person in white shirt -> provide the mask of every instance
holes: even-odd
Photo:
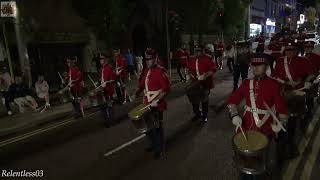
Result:
[[[38,81],[35,83],[35,87],[36,91],[38,97],[42,99],[45,99],[46,105],[45,103],[45,107],[50,107],[49,98],[49,87],[48,83],[44,80],[44,76],[43,75],[39,75],[38,77]]]
[[[234,72],[233,71],[234,62],[234,58],[235,54],[234,49],[232,45],[230,45],[226,47],[225,56],[227,60],[227,65],[230,73]]]
[[[136,63],[137,77],[141,77],[140,76],[143,70],[143,57],[140,52],[136,57]]]

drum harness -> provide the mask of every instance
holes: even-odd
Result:
[[[151,69],[149,69],[146,76],[145,81],[145,89],[144,93],[147,98],[147,102],[150,103],[160,94],[161,90],[151,91],[149,91],[148,82],[149,82],[149,78],[151,71]]]
[[[257,127],[260,128],[262,127],[270,116],[270,114],[268,110],[258,109],[256,105],[256,99],[254,91],[254,84],[253,86],[254,81],[252,78],[249,83],[249,91],[251,107],[245,105],[245,109],[244,116],[246,112],[251,112],[253,115],[254,120]],[[263,114],[264,116],[260,121],[259,114]],[[274,106],[271,108],[274,109]]]

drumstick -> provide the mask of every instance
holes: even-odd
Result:
[[[93,84],[95,88],[97,88],[96,84],[93,80],[89,74],[88,73],[88,77]]]
[[[96,90],[102,87],[102,85],[109,83],[114,82],[114,80],[108,80],[110,81],[106,81],[102,83],[102,84],[95,88],[95,90]]]
[[[286,129],[285,129],[280,121],[275,114],[270,108],[271,107],[267,106],[269,105],[264,102],[264,104],[268,111],[276,122],[278,123],[283,131],[286,132]]]
[[[241,126],[239,126],[242,134],[244,137],[247,142],[248,140]]]

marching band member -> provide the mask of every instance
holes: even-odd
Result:
[[[250,57],[250,45],[252,45],[248,42],[238,42],[236,45],[236,56],[233,71],[233,91],[234,91],[238,88],[238,84],[240,77],[240,75],[243,82],[248,76],[249,65]]]
[[[258,43],[258,45],[256,51],[258,53],[263,53],[265,48],[265,40],[266,38],[264,36],[262,31],[259,36],[258,36],[256,40]]]
[[[218,69],[222,69],[223,68],[223,64],[224,48],[224,44],[221,40],[217,45],[217,54],[216,61]]]
[[[254,79],[246,79],[236,91],[229,97],[228,102],[228,107],[230,115],[232,122],[236,127],[236,132],[240,133],[242,128],[244,132],[249,130],[261,132],[269,138],[269,140],[274,140],[278,131],[279,133],[285,124],[286,124],[288,117],[287,107],[285,101],[279,92],[281,92],[279,84],[274,80],[267,76],[266,73],[268,66],[268,61],[266,57],[262,54],[256,53],[251,58],[251,66],[253,70]],[[245,111],[242,118],[238,111],[237,107],[244,98],[245,102]],[[270,153],[268,158],[274,158],[275,154]],[[273,165],[270,170],[273,171],[275,167]],[[242,174],[242,177],[246,177],[248,175]],[[276,112],[270,112],[274,110]],[[274,143],[271,145],[275,145]]]
[[[105,98],[105,102],[101,109],[105,120],[105,125],[107,128],[110,127],[110,123],[112,122],[113,114],[113,103],[112,99],[114,92],[115,88],[116,74],[113,70],[111,65],[109,64],[110,56],[106,55],[108,54],[101,53],[99,58],[102,69],[101,70],[101,86],[103,89],[103,93]]]
[[[185,69],[187,65],[188,61],[189,54],[186,49],[187,48],[183,47],[179,49],[178,48],[177,54],[178,62],[177,71],[179,75],[181,81],[186,81],[186,80],[185,76],[184,78],[181,71]]]
[[[197,119],[202,119],[202,123],[206,123],[208,120],[207,116],[208,114],[209,97],[210,91],[214,86],[213,78],[214,74],[216,71],[216,66],[212,60],[208,56],[204,55],[203,48],[204,47],[200,47],[195,49],[196,56],[192,58],[187,67],[190,73],[191,77],[190,79],[191,83],[199,82],[199,86],[202,86],[204,95],[203,93],[200,99],[198,98],[192,102],[194,100],[190,100],[191,103],[193,108],[193,111],[195,115],[192,119],[194,121],[199,120]],[[201,110],[203,111],[200,111],[200,104],[201,106]]]
[[[163,152],[165,143],[164,141],[163,118],[163,113],[166,109],[167,105],[164,99],[170,90],[170,82],[168,76],[163,68],[159,67],[156,63],[156,54],[155,50],[148,48],[145,53],[145,58],[147,67],[141,76],[139,80],[138,90],[135,92],[137,97],[143,90],[145,94],[144,99],[144,104],[151,104],[151,113],[146,116],[145,119],[146,123],[150,126],[148,131],[146,133],[151,142],[151,147],[147,149],[150,151],[153,150],[155,158],[159,158]]]
[[[305,100],[303,97],[305,93],[301,89],[308,90],[311,86],[310,80],[313,78],[314,70],[309,62],[304,57],[300,57],[297,55],[296,48],[293,43],[288,43],[285,47],[285,51],[284,49],[285,56],[278,59],[276,62],[275,68],[272,74],[272,77],[282,84],[283,94],[287,103],[290,115],[288,123],[288,127],[287,138],[289,146],[288,149],[288,158],[296,157],[299,153],[295,145],[294,140],[296,125],[298,117],[304,114],[305,110],[304,104]]]
[[[66,80],[68,83],[69,88],[71,89],[72,99],[72,103],[75,113],[75,117],[81,116],[84,117],[84,110],[82,98],[82,92],[84,85],[83,75],[79,68],[77,67],[75,63],[77,62],[77,57],[73,58],[68,58],[66,59],[68,68],[69,68],[68,75]]]
[[[127,77],[128,73],[127,72],[127,62],[120,52],[120,49],[114,49],[113,51],[115,59],[115,71],[117,76],[116,91],[119,101],[124,104],[128,101],[128,94],[125,85],[125,81]]]

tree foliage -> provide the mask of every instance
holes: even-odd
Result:
[[[121,32],[125,30],[128,21],[129,13],[134,7],[134,2],[127,0],[94,0],[86,1],[88,0],[72,0],[73,7],[80,16],[85,20],[88,27],[91,28],[98,38],[105,40],[106,44],[110,46],[110,45],[119,44],[119,36]]]

